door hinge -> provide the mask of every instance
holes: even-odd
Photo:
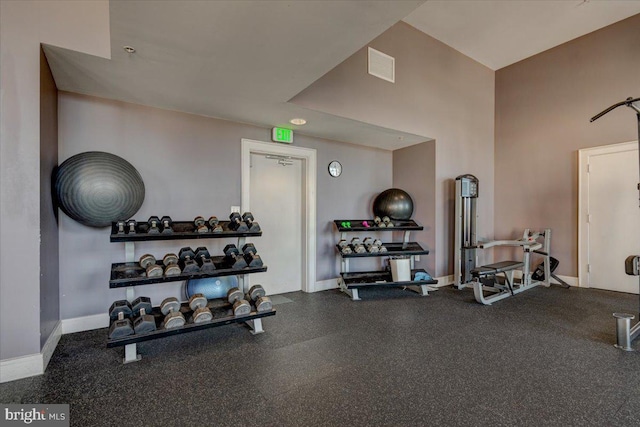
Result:
[[[588,162],[587,167],[587,173],[590,173],[591,171],[591,166]]]
[[[590,273],[590,264],[587,264],[587,272]]]
[[[587,223],[591,223],[591,218],[592,218],[591,214],[587,214]]]

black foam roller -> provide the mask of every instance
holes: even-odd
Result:
[[[138,172],[129,162],[118,156],[104,152],[84,152],[71,157],[60,165],[55,174],[55,189],[59,207],[71,218],[85,225],[93,227],[105,227],[111,225],[111,222],[130,218],[138,211],[144,201],[145,189],[142,178]]]

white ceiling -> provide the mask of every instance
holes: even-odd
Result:
[[[429,0],[406,17],[404,21],[416,28],[494,70],[499,69],[636,14],[640,13],[640,0],[566,0],[556,1],[526,0]]]
[[[111,60],[53,46],[44,46],[58,88],[62,90],[268,127],[285,126],[304,134],[392,150],[431,139],[426,135],[415,135],[310,110],[287,102],[293,97],[403,18],[410,24],[492,68],[500,67],[616,21],[640,12],[640,1],[593,1],[580,5],[581,1],[427,1],[420,0],[282,1],[110,1]],[[309,123],[299,128],[287,122],[294,117],[304,117]],[[135,47],[137,53],[129,54],[122,49],[126,44]]]

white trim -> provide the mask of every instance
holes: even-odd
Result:
[[[338,278],[332,278],[334,279],[329,279],[321,281],[317,281],[315,284],[314,292],[318,292],[333,289],[338,289],[339,287],[338,282]]]
[[[587,213],[589,191],[588,184],[588,173],[589,157],[594,156],[608,154],[619,152],[634,150],[638,145],[637,140],[628,142],[608,145],[583,149],[578,150],[579,162],[579,178],[578,183],[579,187],[578,214],[578,279],[577,286],[582,287],[589,287],[588,273],[587,268],[589,262],[588,241],[588,211]]]
[[[7,382],[29,377],[40,375],[44,373],[43,366],[43,358],[41,353],[38,353],[9,359],[0,360],[0,383]]]
[[[569,285],[573,287],[579,287],[579,281],[578,277],[569,276],[557,275],[558,277],[564,281]],[[556,284],[557,282],[552,276],[551,281],[552,284]]]
[[[41,352],[39,353],[7,359],[0,360],[0,383],[7,382],[30,377],[40,375],[44,373],[57,346],[62,334],[62,322],[59,320],[43,346]]]
[[[338,278],[334,278],[321,281],[317,281],[315,284],[315,292],[323,291],[333,289],[339,289]],[[433,279],[438,280],[438,284],[429,286],[442,287],[452,285],[454,281],[454,275],[447,275],[449,276],[436,277]]]
[[[62,334],[66,335],[71,333],[87,331],[97,329],[109,327],[109,315],[105,313],[103,314],[92,315],[66,319],[62,319]]]
[[[455,275],[448,275],[446,276],[436,277],[433,279],[438,280],[438,284],[434,285],[429,285],[431,286],[442,287],[452,285],[454,284],[454,281]]]
[[[56,348],[62,335],[62,322],[58,321],[55,326],[44,345],[41,351],[43,362],[43,372],[45,371]]]
[[[304,207],[305,221],[305,247],[303,253],[303,272],[304,278],[302,288],[303,292],[316,292],[316,207],[317,157],[315,149],[306,148],[252,140],[243,138],[241,150],[241,177],[242,187],[241,201],[242,211],[250,211],[250,153],[284,155],[302,159],[304,163],[305,182],[306,186]]]

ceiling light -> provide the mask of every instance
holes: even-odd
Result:
[[[296,125],[301,125],[299,126],[306,124],[307,122],[305,119],[301,118],[294,118],[290,120],[290,123]]]
[[[123,46],[124,51],[130,54],[135,53],[136,49],[134,47],[128,46]]]

